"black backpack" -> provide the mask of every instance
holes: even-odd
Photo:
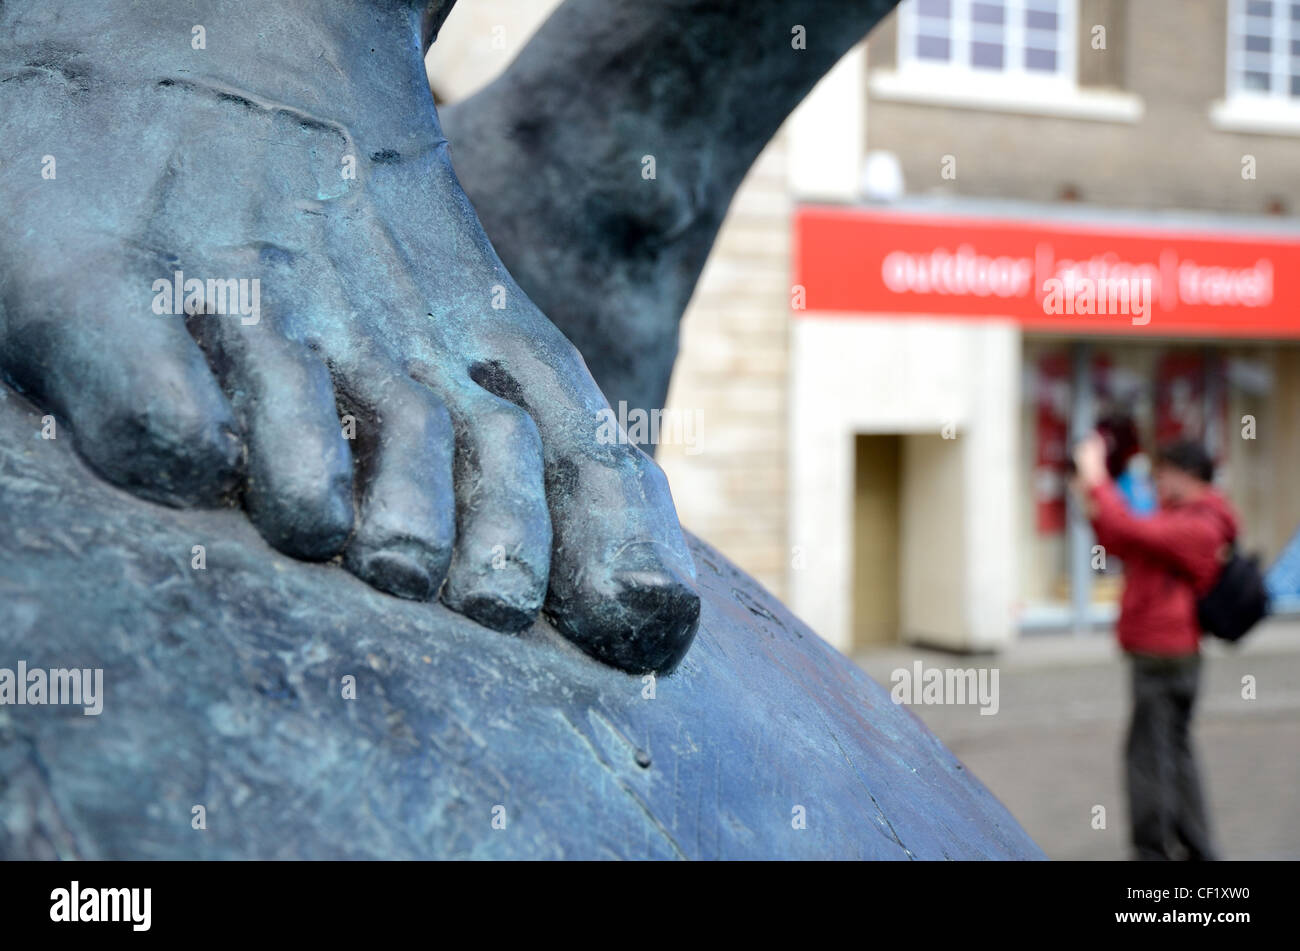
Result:
[[[1257,623],[1269,613],[1269,596],[1256,556],[1241,555],[1234,544],[1229,558],[1224,565],[1214,585],[1198,602],[1198,621],[1203,631],[1229,642],[1237,642]]]

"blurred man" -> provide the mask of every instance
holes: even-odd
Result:
[[[1126,750],[1127,782],[1133,845],[1138,859],[1214,859],[1206,811],[1193,755],[1190,727],[1200,670],[1197,600],[1212,587],[1238,530],[1238,521],[1228,502],[1212,488],[1213,462],[1197,443],[1179,442],[1159,451],[1154,472],[1160,509],[1152,517],[1138,518],[1128,509],[1107,470],[1105,441],[1095,433],[1075,448],[1076,490],[1091,520],[1097,540],[1107,554],[1124,562],[1125,583],[1117,626],[1118,641],[1131,660],[1133,708]]]

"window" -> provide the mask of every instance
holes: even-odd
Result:
[[[1230,0],[1228,38],[1228,94],[1233,97],[1264,98],[1293,103],[1300,102],[1300,3],[1287,0]]]
[[[1081,42],[1078,0],[904,0],[898,7],[897,66],[872,69],[867,86],[873,99],[1028,115],[1043,115],[1093,121],[1135,123],[1145,112],[1141,98],[1112,84],[1101,89],[1094,70],[1086,87],[1079,86],[1079,46]]]
[[[1035,77],[1073,82],[1076,34],[1075,0],[904,0],[900,7],[899,32],[899,63],[903,68],[954,68],[979,74],[1012,78]]]

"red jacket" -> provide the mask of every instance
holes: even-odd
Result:
[[[1211,489],[1192,502],[1163,508],[1147,519],[1136,517],[1128,510],[1114,483],[1104,482],[1089,491],[1093,507],[1092,524],[1097,540],[1107,554],[1123,560],[1125,580],[1117,629],[1120,646],[1126,651],[1167,655],[1180,655],[1198,652],[1201,633],[1197,618],[1196,601],[1213,586],[1221,566],[1219,555],[1222,546],[1237,537],[1238,520],[1228,501]]]

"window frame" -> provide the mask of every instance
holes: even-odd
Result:
[[[1025,13],[1031,0],[999,0],[1007,12],[1003,39],[1004,63],[1001,69],[978,67],[971,64],[971,5],[982,0],[950,0],[952,12],[949,17],[951,50],[949,58],[943,62],[916,56],[915,44],[920,16],[916,0],[903,0],[899,7],[897,55],[897,69],[902,73],[960,76],[991,84],[1016,84],[1026,81],[1077,88],[1077,46],[1079,39],[1078,0],[1058,0],[1058,29],[1057,68],[1052,72],[1028,69],[1024,64],[1026,45]]]
[[[1249,88],[1244,81],[1246,70],[1243,62],[1248,54],[1242,47],[1246,35],[1263,35],[1246,32],[1245,21],[1252,19],[1247,12],[1249,0],[1229,0],[1227,7],[1225,94],[1228,101],[1261,105],[1271,103],[1279,106],[1300,108],[1300,94],[1291,94],[1292,69],[1291,64],[1293,59],[1300,63],[1300,55],[1291,55],[1290,44],[1294,41],[1300,42],[1300,27],[1296,28],[1294,37],[1285,27],[1292,22],[1300,24],[1300,20],[1290,20],[1289,13],[1294,0],[1272,0],[1273,4],[1269,36],[1273,48],[1266,55],[1270,58],[1269,65],[1270,88],[1266,91]],[[1300,72],[1295,72],[1296,79],[1300,79]]]

